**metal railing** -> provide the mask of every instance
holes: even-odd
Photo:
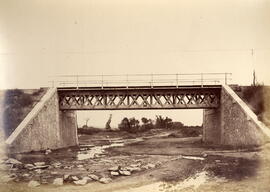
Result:
[[[196,85],[202,87],[206,85],[212,85],[227,84],[232,78],[232,73],[177,73],[175,74],[132,74],[110,75],[67,75],[51,76],[49,81],[52,87],[77,87],[75,88],[84,87],[98,87],[102,88],[107,87],[125,87],[127,88],[131,86],[147,86],[151,87],[158,86],[174,86],[176,87],[188,85]]]

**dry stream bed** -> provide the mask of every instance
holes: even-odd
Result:
[[[177,135],[177,131],[173,130],[168,131],[164,130],[155,130],[138,134],[131,134],[117,131],[111,132],[102,132],[91,135],[79,135],[80,146],[65,149],[12,155],[8,157],[2,157],[0,166],[1,170],[1,178],[0,191],[10,192],[25,191],[72,191],[76,190],[83,191],[124,191],[242,191],[270,191],[270,146],[268,145],[259,148],[236,150],[230,150],[204,145],[201,141],[201,137],[188,137],[184,138]]]

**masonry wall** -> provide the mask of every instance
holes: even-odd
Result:
[[[76,112],[72,111],[59,111],[60,125],[60,135],[61,147],[75,146],[78,145],[77,126],[77,119]]]
[[[262,144],[269,140],[269,129],[262,124],[262,123],[258,121],[256,116],[240,98],[235,94],[231,88],[226,85],[222,87],[221,94],[220,107],[217,109],[204,109],[204,129],[203,138],[204,142],[214,144],[225,146],[229,146],[238,148],[252,146],[257,146]]]
[[[221,121],[220,108],[216,108],[218,109],[204,109],[203,114],[203,141],[208,143],[209,144],[217,144],[220,142],[221,138],[221,131],[220,127]]]
[[[54,149],[61,148],[78,144],[77,137],[77,128],[75,112],[64,113],[59,111],[58,97],[56,89],[49,89],[47,93],[43,96],[41,100],[26,117],[6,141],[8,148],[9,152],[14,153],[28,152],[33,151],[37,151],[49,149]]]

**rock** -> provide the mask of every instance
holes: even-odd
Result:
[[[22,175],[24,176],[22,177],[30,177],[30,174],[26,173]]]
[[[87,176],[93,180],[98,181],[99,179],[99,177],[93,174],[90,174]]]
[[[72,176],[71,179],[74,181],[78,181],[80,179],[76,176]]]
[[[131,174],[131,172],[126,170],[121,170],[118,172],[122,175],[126,176],[130,176]]]
[[[156,166],[158,166],[162,165],[162,164],[159,160],[157,163],[156,161]]]
[[[50,173],[53,175],[57,175],[59,173],[55,171],[54,171]]]
[[[84,185],[88,183],[88,181],[92,180],[88,177],[84,177],[80,180],[76,181],[73,182],[77,185]]]
[[[58,185],[59,186],[63,185],[63,178],[56,178],[55,180],[54,178],[53,185]]]
[[[203,153],[202,157],[203,156],[205,159],[208,155],[205,153]]]
[[[113,180],[110,178],[106,178],[104,177],[100,179],[99,180],[100,183],[107,184],[111,182]]]
[[[220,163],[222,161],[220,160],[215,160],[216,163]]]
[[[119,166],[115,166],[108,169],[110,171],[117,171],[121,169],[121,167]]]
[[[64,169],[72,169],[72,166],[65,166]]]
[[[37,166],[44,166],[45,164],[45,162],[35,162],[34,165]]]
[[[70,175],[69,174],[65,174],[64,176],[64,180],[67,180],[68,179]]]
[[[15,164],[13,165],[23,164],[21,162],[13,158],[10,158],[6,160],[5,163],[8,164]]]
[[[87,176],[82,178],[85,179],[89,182],[90,181],[91,181],[93,180],[89,177]]]
[[[78,170],[83,171],[87,170],[86,169],[82,167],[81,167],[79,168],[78,169]]]
[[[14,177],[12,177],[9,175],[1,175],[0,182],[1,183],[6,183],[10,181],[14,180]]]
[[[126,167],[126,171],[127,170],[131,172],[137,171],[141,171],[141,168],[139,167]]]
[[[39,174],[43,173],[44,172],[40,169],[36,169],[35,172]]]
[[[109,173],[113,176],[119,176],[120,175],[119,172],[113,171],[112,171]]]
[[[53,151],[51,149],[47,149],[45,152],[45,155],[47,155]]]
[[[42,183],[40,184],[47,184],[50,183],[46,180],[48,179],[42,178],[40,182]]]
[[[32,170],[34,167],[34,165],[32,164],[26,164],[23,166],[27,169]]]
[[[147,163],[147,167],[151,168],[155,168],[156,165],[154,164],[149,163],[148,165]]]
[[[77,165],[77,168],[83,168],[83,165]]]
[[[40,186],[40,183],[37,181],[31,180],[33,181],[31,181],[28,183],[28,187],[35,187]]]
[[[55,162],[57,163],[53,163],[52,166],[56,168],[57,168],[61,167],[61,163],[59,162]]]
[[[148,169],[155,168],[155,165],[150,163],[143,166],[144,169]]]
[[[131,164],[130,167],[140,167],[141,165],[141,163],[136,163],[138,164]]]

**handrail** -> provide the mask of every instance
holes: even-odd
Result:
[[[50,76],[51,80],[49,81],[53,87],[64,87],[72,85],[78,88],[83,85],[84,87],[87,86],[99,85],[102,89],[105,86],[119,86],[119,84],[126,87],[133,86],[137,84],[143,84],[152,87],[157,86],[160,84],[167,84],[170,86],[175,86],[177,87],[183,85],[187,85],[187,83],[194,85],[200,85],[202,88],[204,85],[217,84],[227,84],[231,79],[232,73],[183,73],[169,74],[163,73],[161,74],[118,74],[80,75],[62,75]]]

